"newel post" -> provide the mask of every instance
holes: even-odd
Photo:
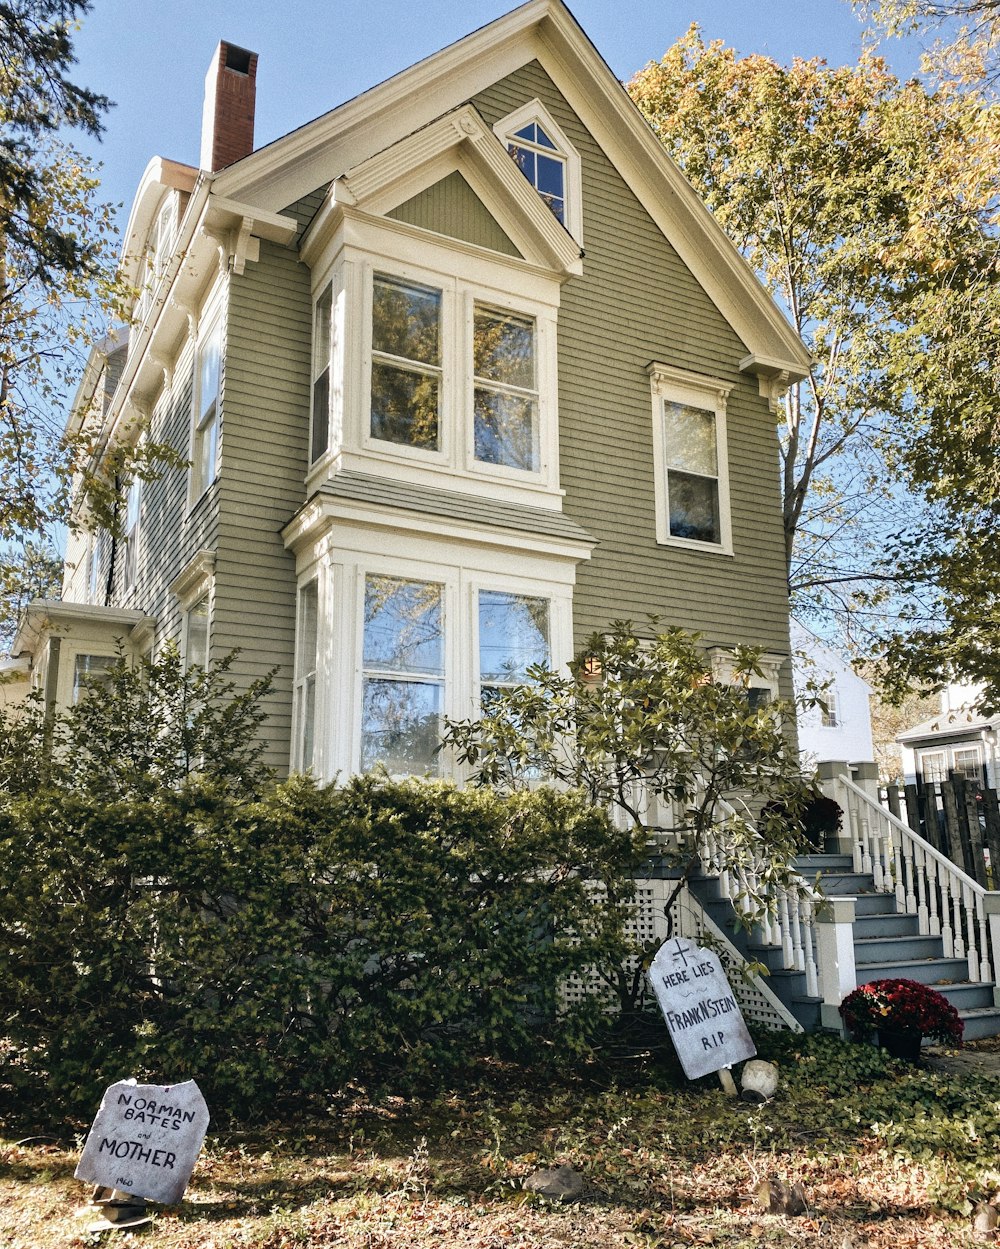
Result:
[[[817,910],[817,955],[821,1003],[821,1026],[827,1030],[844,1031],[838,1008],[844,997],[857,986],[854,941],[855,902],[853,898],[827,898]]]
[[[988,891],[983,895],[984,912],[988,928],[988,936],[989,946],[988,953],[991,976],[994,982],[993,992],[995,1005],[1000,1005],[1000,970],[998,966],[998,957],[1000,957],[1000,891]]]
[[[851,826],[851,810],[844,782],[850,780],[850,768],[847,762],[834,761],[820,763],[816,769],[823,794],[837,802],[843,812],[842,827],[837,839],[837,849],[839,853],[853,854],[858,838],[856,831]]]

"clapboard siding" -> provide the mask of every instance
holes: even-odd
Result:
[[[388,213],[389,217],[512,256],[520,256],[520,252],[473,191],[462,175],[456,171]]]
[[[228,349],[212,648],[223,652],[236,645],[243,648],[231,672],[241,687],[277,667],[273,691],[266,704],[267,761],[280,771],[288,770],[294,651],[296,578],[294,557],[285,550],[279,532],[303,502],[309,416],[310,272],[298,259],[296,250],[262,242],[259,261],[231,279],[228,319]],[[286,211],[306,225],[322,198],[322,189]]]
[[[482,93],[473,101],[490,126],[535,96],[541,100],[582,157],[585,272],[564,284],[559,319],[559,388],[561,480],[565,512],[599,540],[591,561],[580,566],[574,608],[578,642],[611,619],[657,613],[665,622],[701,631],[707,644],[755,643],[777,652],[788,653],[788,612],[778,482],[776,427],[754,379],[741,375],[738,366],[747,350],[623,181],[617,171],[538,64],[533,62]],[[734,383],[728,406],[728,441],[734,556],[681,550],[656,544],[651,398],[646,366],[652,359]]]

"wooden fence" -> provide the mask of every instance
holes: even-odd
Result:
[[[947,781],[884,787],[881,799],[895,815],[984,887],[992,889],[1000,888],[1000,808],[997,791],[955,775]]]

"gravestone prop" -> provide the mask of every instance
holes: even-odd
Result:
[[[728,1076],[731,1065],[755,1056],[756,1049],[747,1029],[734,994],[717,955],[685,938],[672,938],[657,950],[649,971],[649,978],[685,1075],[691,1080],[718,1071]],[[723,1080],[724,1088],[733,1083],[730,1075],[728,1082]]]
[[[126,1206],[133,1217],[138,1217],[136,1197],[170,1205],[181,1199],[190,1178],[209,1123],[209,1111],[195,1081],[165,1086],[136,1083],[128,1079],[107,1088],[75,1172],[75,1177],[98,1185],[94,1203],[109,1206],[108,1217],[119,1207]]]

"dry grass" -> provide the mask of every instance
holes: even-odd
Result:
[[[899,1155],[868,1130],[825,1132],[792,1077],[776,1100],[761,1109],[728,1101],[710,1081],[676,1090],[638,1081],[626,1088],[561,1087],[529,1094],[512,1088],[419,1104],[390,1099],[379,1106],[337,1106],[325,1120],[242,1134],[209,1136],[183,1203],[159,1212],[150,1231],[109,1235],[112,1245],[147,1243],[165,1249],[283,1249],[287,1246],[335,1246],[353,1249],[440,1246],[449,1249],[606,1249],[610,1246],[825,1246],[833,1249],[947,1247],[971,1244],[969,1209],[941,1209],[942,1171]],[[0,1245],[5,1249],[49,1249],[96,1244],[79,1212],[90,1192],[72,1177],[80,1141],[35,1141],[0,1143]],[[533,1168],[567,1161],[585,1175],[587,1185],[580,1204],[557,1208],[522,1192],[519,1183]],[[803,1182],[811,1207],[800,1217],[765,1214],[754,1193],[761,1180],[776,1175]]]

